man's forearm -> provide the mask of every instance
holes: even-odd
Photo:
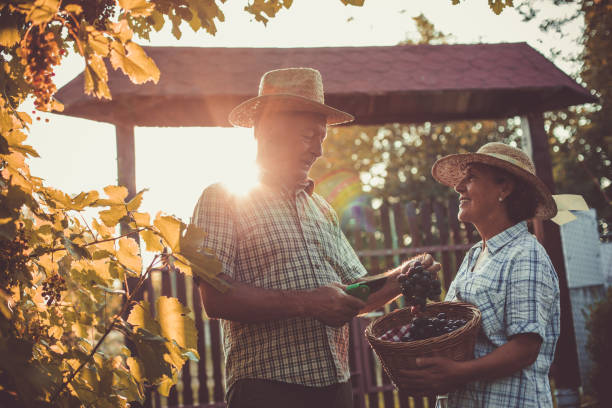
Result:
[[[247,323],[254,323],[266,321],[302,317],[306,316],[306,295],[305,291],[263,289],[245,285],[235,281],[231,281],[232,287],[225,293],[219,292],[205,283],[200,283],[200,291],[206,312],[211,318],[219,318]]]

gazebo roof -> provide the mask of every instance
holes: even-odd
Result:
[[[158,84],[133,85],[121,71],[109,71],[109,83],[113,101],[99,100],[84,94],[83,72],[59,90],[55,96],[66,106],[63,114],[105,122],[144,126],[230,126],[226,118],[231,109],[241,102],[256,95],[261,75],[268,70],[286,67],[305,66],[316,68],[323,74],[327,104],[354,114],[357,124],[379,124],[391,122],[413,122],[497,118],[558,109],[573,105],[596,101],[595,97],[538,52],[525,43],[464,45],[419,45],[324,48],[205,48],[183,47],[144,47],[147,54],[153,58],[162,73]]]

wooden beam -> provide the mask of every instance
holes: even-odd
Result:
[[[128,200],[134,197],[136,193],[135,166],[135,152],[134,129],[133,125],[116,124],[117,166],[117,177],[118,185],[125,186],[128,190]]]
[[[551,372],[555,380],[556,389],[577,389],[580,385],[580,376],[570,297],[567,277],[564,260],[559,226],[551,221],[546,221],[541,224],[539,235],[543,237],[543,245],[547,251],[557,273],[560,289],[561,317],[561,328],[560,335],[556,348],[555,358]],[[548,187],[551,193],[555,194],[551,160],[548,141],[548,136],[545,130],[542,113],[532,113],[527,116],[533,151],[533,158],[537,175]]]

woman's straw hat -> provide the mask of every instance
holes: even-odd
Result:
[[[476,153],[456,154],[446,156],[436,161],[432,168],[432,175],[437,181],[453,188],[464,178],[468,163],[481,163],[491,166],[498,167],[524,180],[533,186],[537,197],[536,218],[547,219],[554,217],[557,212],[556,204],[549,190],[542,180],[535,175],[535,167],[532,161],[522,150],[497,142],[484,144]]]
[[[242,103],[233,109],[229,116],[230,123],[235,126],[246,127],[253,127],[256,116],[263,113],[294,111],[300,111],[320,113],[326,116],[328,125],[339,124],[354,121],[354,116],[324,104],[324,95],[322,79],[320,72],[311,68],[288,68],[270,71],[264,74],[261,79],[258,96]]]

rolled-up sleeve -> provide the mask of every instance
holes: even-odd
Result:
[[[536,247],[523,251],[511,260],[512,264],[509,269],[509,281],[507,287],[505,312],[506,328],[506,335],[510,337],[517,334],[526,333],[536,333],[544,340],[546,329],[550,324],[551,312],[558,297],[558,284],[555,276],[555,272],[549,259],[542,249]]]
[[[231,196],[218,184],[214,184],[205,189],[195,207],[192,219],[192,224],[205,230],[206,236],[200,244],[200,249],[214,254],[223,265],[223,272],[234,279],[235,263],[235,259],[237,248],[237,236],[233,217]]]

